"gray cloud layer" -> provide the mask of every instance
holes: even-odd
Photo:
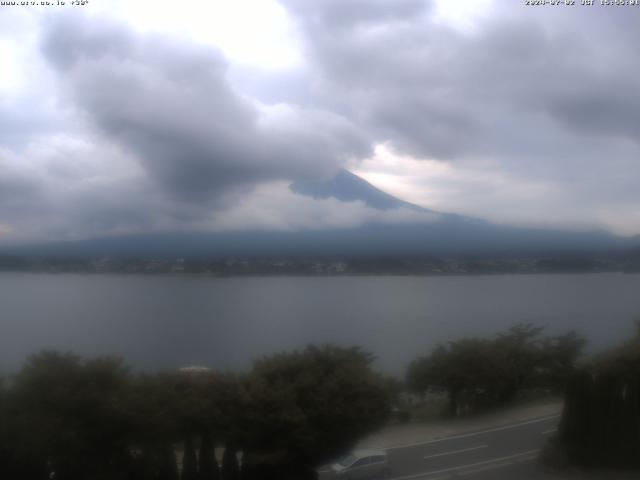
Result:
[[[385,143],[396,152],[447,163],[458,171],[445,180],[460,191],[450,207],[463,211],[466,204],[480,207],[473,214],[512,221],[517,190],[544,192],[544,198],[529,197],[522,210],[530,213],[530,223],[570,220],[609,226],[623,232],[640,232],[640,201],[635,180],[640,177],[640,143],[636,131],[640,113],[638,33],[635,19],[640,9],[624,8],[527,9],[518,2],[496,1],[492,13],[465,32],[436,20],[431,3],[423,0],[280,0],[299,27],[307,64],[294,71],[264,75],[248,70],[249,79],[231,75],[229,62],[217,50],[175,38],[138,33],[120,23],[79,15],[50,16],[22,26],[37,29],[40,48],[28,54],[33,87],[0,99],[0,240],[11,230],[19,238],[69,238],[154,229],[216,228],[216,211],[222,223],[239,225],[245,212],[259,212],[269,225],[266,203],[274,210],[285,204],[291,216],[303,219],[306,211],[331,218],[305,202],[298,216],[291,211],[292,197],[279,192],[272,203],[265,201],[265,189],[251,195],[255,186],[269,182],[325,177],[349,160],[353,166],[371,155],[374,144]],[[504,192],[485,192],[489,185],[503,185],[512,183]],[[416,175],[411,189],[431,188]],[[495,181],[474,182],[473,171]],[[254,208],[246,202],[252,198],[262,206]],[[326,208],[340,208],[325,201]]]
[[[367,155],[370,151],[370,140],[348,121],[331,114],[290,108],[264,109],[234,91],[225,78],[227,66],[221,55],[209,48],[178,44],[170,39],[158,37],[140,38],[116,25],[81,22],[72,19],[51,25],[44,43],[47,57],[60,73],[73,101],[106,137],[128,148],[138,156],[146,171],[168,191],[179,199],[200,202],[223,195],[230,188],[277,179],[293,179],[308,176],[327,175],[347,157]]]
[[[167,37],[137,34],[121,24],[75,15],[44,20],[40,44],[45,63],[55,74],[50,78],[53,87],[10,104],[0,145],[9,148],[0,152],[0,240],[11,231],[11,238],[72,238],[154,230],[215,228],[215,213],[230,208],[257,185],[266,182],[331,176],[348,158],[370,155],[372,142],[368,135],[348,120],[329,111],[283,104],[267,105],[238,93],[227,81],[227,62],[216,50]],[[23,110],[27,101],[37,98],[39,108]]]
[[[640,94],[634,84],[640,76],[640,54],[635,46],[640,38],[634,20],[640,12],[633,8],[578,7],[564,9],[526,8],[518,2],[495,1],[493,13],[468,32],[435,21],[427,2],[375,2],[376,8],[355,10],[348,7],[342,17],[343,2],[305,2],[282,0],[302,26],[314,77],[321,78],[317,94],[331,100],[340,99],[341,109],[380,141],[387,141],[398,152],[424,158],[450,161],[459,166],[491,169],[512,177],[514,182],[544,182],[567,193],[556,208],[568,218],[581,205],[586,219],[590,209],[612,212],[623,206],[630,219],[626,229],[616,222],[620,230],[639,231],[640,198],[633,180],[640,176],[640,138],[637,134]],[[544,221],[544,211],[534,221]],[[466,202],[475,202],[470,194]]]
[[[543,135],[522,131],[537,124],[541,133],[559,127],[568,129],[566,133],[595,133],[602,136],[624,136],[637,143],[636,127],[640,97],[634,85],[639,68],[635,29],[627,22],[630,31],[620,27],[629,12],[599,10],[597,19],[579,8],[557,18],[530,14],[519,4],[516,17],[505,15],[483,22],[477,32],[464,34],[434,22],[424,1],[391,2],[380,0],[373,9],[343,7],[345,2],[305,2],[282,0],[303,24],[308,54],[327,95],[341,100],[354,116],[396,143],[398,147],[416,155],[446,158],[512,151],[509,136],[541,145],[546,143]],[[516,148],[524,151],[526,146],[518,142]]]

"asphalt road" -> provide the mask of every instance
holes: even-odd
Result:
[[[452,478],[464,478],[488,480],[511,479],[526,480],[546,477],[537,461],[538,454],[547,439],[556,429],[560,415],[555,415],[475,432],[467,433],[430,441],[387,449],[390,464],[392,471],[390,480],[442,480]],[[321,475],[321,479],[328,479],[332,476],[326,473]]]

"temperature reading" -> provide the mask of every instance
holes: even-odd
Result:
[[[73,0],[69,1],[63,0],[46,0],[48,1],[40,0],[39,1],[33,0],[23,0],[21,1],[0,1],[0,5],[5,6],[35,7],[77,6],[84,6],[89,4],[89,0]]]

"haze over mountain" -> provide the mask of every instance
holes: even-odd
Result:
[[[385,251],[509,248],[554,248],[560,244],[607,247],[626,242],[599,230],[626,235],[640,235],[640,198],[638,191],[640,144],[635,127],[640,99],[636,85],[640,69],[637,28],[629,9],[597,5],[563,9],[530,9],[518,3],[477,0],[251,0],[174,2],[116,0],[62,8],[5,8],[0,24],[0,247],[102,238],[139,237],[196,236],[226,243],[248,237],[278,252],[285,243],[305,251],[373,248],[379,236],[395,241]],[[505,227],[504,225],[564,225],[597,231],[585,234]],[[326,181],[343,167],[353,170],[397,198],[393,199],[342,173]],[[332,230],[339,236],[316,249],[313,242]],[[553,88],[540,88],[540,78],[556,78]],[[523,243],[517,237],[527,232],[534,236]],[[408,205],[406,201],[431,208],[434,212]]]
[[[398,199],[378,189],[360,177],[343,169],[328,180],[291,183],[290,189],[298,195],[307,196],[317,199],[337,199],[345,205],[358,201],[373,209],[390,212],[408,210],[420,214],[417,220],[394,222],[374,220],[355,227],[316,229],[302,229],[294,231],[250,230],[209,233],[198,232],[186,233],[171,232],[135,235],[112,236],[71,242],[62,242],[4,249],[5,253],[16,253],[38,255],[93,256],[196,256],[219,257],[242,256],[249,257],[272,256],[375,256],[484,255],[591,253],[615,252],[640,244],[638,238],[620,237],[604,231],[592,231],[582,232],[500,225],[479,219],[447,213],[436,212]]]
[[[318,199],[334,198],[344,202],[361,201],[372,208],[383,210],[406,208],[423,212],[431,212],[429,210],[399,199],[375,187],[363,179],[345,169],[340,169],[336,175],[326,181],[298,181],[290,185],[290,189],[296,193]]]

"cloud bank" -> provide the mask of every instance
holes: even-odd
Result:
[[[603,7],[537,8],[496,0],[471,24],[442,21],[442,6],[423,0],[391,0],[345,1],[280,0],[294,25],[302,62],[281,70],[266,71],[241,65],[214,47],[170,33],[143,31],[112,16],[77,13],[40,14],[12,11],[0,21],[0,65],[22,71],[20,83],[8,75],[0,85],[0,241],[79,238],[129,232],[204,229],[270,228],[287,229],[358,225],[378,215],[364,206],[312,201],[273,187],[294,180],[327,178],[345,164],[398,196],[436,209],[485,217],[494,221],[610,228],[624,234],[640,233],[640,197],[635,183],[640,174],[640,140],[636,132],[640,103],[636,79],[640,77],[637,22],[640,9]],[[21,43],[20,55],[6,53],[8,47]]]

